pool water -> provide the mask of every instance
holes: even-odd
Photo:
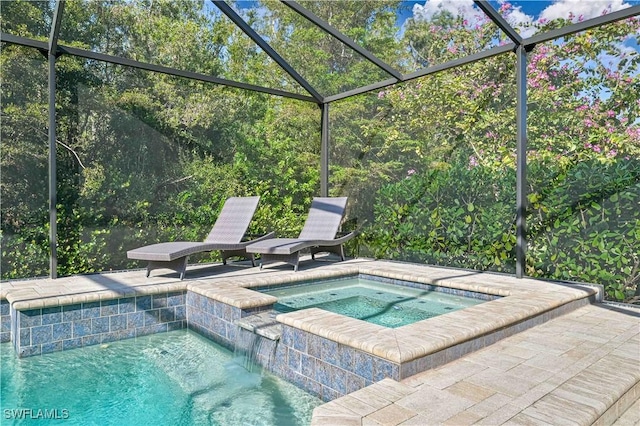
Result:
[[[102,425],[306,425],[310,423],[312,410],[323,402],[291,384],[257,368],[247,371],[231,352],[192,331],[180,330],[111,343],[26,358],[18,359],[9,343],[1,343],[1,390],[0,414],[3,424],[27,424]]]
[[[391,328],[395,328],[485,302],[484,300],[454,295],[436,291],[431,291],[379,282],[358,277],[265,290],[263,292],[279,298],[274,307],[278,312],[289,312],[314,307]]]

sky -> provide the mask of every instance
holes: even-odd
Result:
[[[516,28],[524,24],[542,19],[549,20],[560,18],[570,18],[574,21],[593,18],[601,15],[605,9],[611,12],[623,9],[631,6],[640,4],[640,0],[557,0],[553,1],[531,0],[515,0],[509,2],[513,7],[504,18]],[[400,22],[409,17],[419,18],[420,17],[429,18],[438,11],[444,9],[456,14],[461,14],[466,17],[472,22],[479,9],[474,5],[473,0],[413,0],[404,2],[408,7],[399,20]],[[497,10],[504,1],[501,0],[491,0],[490,2]]]

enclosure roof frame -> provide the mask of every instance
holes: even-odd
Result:
[[[528,52],[538,44],[550,41],[593,28],[640,15],[640,4],[601,16],[535,35],[523,39],[487,0],[474,0],[475,4],[505,33],[512,43],[496,47],[405,74],[399,72],[332,26],[292,0],[280,0],[287,6],[326,33],[342,42],[361,56],[381,69],[392,77],[383,80],[325,97],[307,81],[259,35],[242,17],[236,13],[226,0],[211,0],[218,9],[228,17],[305,90],[309,95],[280,90],[171,67],[153,64],[64,45],[58,43],[60,28],[65,9],[57,6],[66,0],[56,0],[56,10],[48,42],[33,39],[0,32],[0,42],[35,48],[45,54],[52,53],[57,56],[64,54],[126,66],[204,82],[314,103],[319,105],[345,99],[365,93],[482,60],[509,52],[515,52],[519,46],[524,46]]]

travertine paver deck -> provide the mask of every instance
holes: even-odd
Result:
[[[399,382],[388,379],[316,408],[312,425],[460,425],[477,424],[492,425],[511,424],[552,425],[631,424],[639,424],[640,414],[640,310],[597,304],[583,307],[553,320],[502,340],[496,344],[435,369],[424,372]]]

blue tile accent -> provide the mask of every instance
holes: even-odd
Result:
[[[161,308],[159,314],[160,322],[170,322],[175,321],[175,315],[174,308]]]
[[[99,335],[88,335],[90,336],[86,336],[82,337],[82,346],[87,346],[96,345],[101,343],[101,336]]]
[[[176,321],[172,322],[169,322],[165,325],[167,325],[167,329],[168,331],[179,330],[185,328],[184,323],[184,321]]]
[[[315,377],[315,358],[305,354],[301,354],[301,372],[304,376],[312,378]]]
[[[127,329],[127,315],[125,314],[118,314],[120,315],[116,315],[109,317],[110,325],[110,331],[115,332]]]
[[[82,347],[82,338],[75,338],[73,339],[63,340],[63,350],[73,349],[77,348]]]
[[[346,393],[354,392],[365,387],[365,381],[363,378],[351,373],[347,372],[346,375]]]
[[[323,338],[320,340],[321,348],[321,359],[333,365],[338,365],[338,346],[337,342]]]
[[[72,322],[63,322],[65,323],[52,324],[52,337],[53,341],[64,340],[72,338]]]
[[[187,320],[187,310],[186,306],[182,305],[183,306],[175,306],[175,319],[178,320]]]
[[[360,376],[369,381],[373,380],[373,364],[372,357],[357,350],[354,357],[354,370],[356,374]]]
[[[374,371],[373,380],[378,381],[388,377],[396,380],[400,380],[399,373],[399,366],[385,360],[378,358],[374,358]]]
[[[154,334],[167,331],[167,325],[165,324],[154,324],[156,325],[152,325],[139,328],[136,329],[136,337]]]
[[[58,323],[62,322],[62,311],[61,307],[49,307],[42,309],[42,324],[45,325]]]
[[[325,386],[330,386],[331,382],[331,370],[329,364],[326,363],[320,360],[317,360],[316,365],[316,375],[315,380],[321,384]]]
[[[302,330],[297,329],[293,329],[293,347],[297,350],[303,352],[307,352],[307,339],[308,333]]]
[[[162,294],[157,294],[152,296],[152,306],[154,309],[167,307],[167,297],[166,293]]]
[[[145,326],[155,325],[159,323],[159,310],[151,310],[144,312],[144,326],[147,327]]]
[[[19,350],[18,352],[18,356],[22,358],[23,357],[27,357],[31,356],[40,355],[41,353],[41,346],[22,346]]]
[[[100,316],[100,302],[90,302],[88,303],[83,303],[82,306],[82,317],[83,319],[92,318],[96,318]]]
[[[151,296],[140,296],[136,297],[136,311],[143,311],[150,310],[152,307],[152,300]]]
[[[338,398],[340,395],[334,390],[328,387],[324,386],[322,388],[322,400],[326,402],[331,401]]]
[[[338,345],[337,360],[337,365],[345,370],[352,371],[354,354],[354,349],[349,347],[345,345],[340,344]]]
[[[9,332],[0,332],[0,343],[4,343],[12,341],[11,340],[11,333]]]
[[[9,316],[1,316],[0,319],[0,332],[10,332],[11,330],[11,317]]]
[[[111,333],[106,333],[101,335],[101,343],[107,343],[122,340],[122,337],[119,332],[109,332]]]
[[[79,304],[70,305],[64,306],[62,308],[63,315],[62,320],[64,322],[69,322],[78,320],[82,319],[82,306]]]
[[[55,342],[47,343],[42,345],[41,349],[41,353],[43,354],[61,351],[63,350],[63,342],[61,341],[57,341]]]
[[[31,329],[31,345],[40,345],[45,343],[49,343],[53,340],[52,335],[52,325],[45,325],[41,326],[36,326]]]
[[[109,328],[109,317],[102,317],[98,318],[91,319],[92,323],[92,334],[96,334],[107,333],[110,331]]]
[[[73,322],[73,337],[83,337],[92,334],[91,319],[84,319],[78,320]]]
[[[31,346],[31,328],[22,328],[24,329],[20,329],[19,336],[20,346]]]
[[[299,372],[301,371],[301,359],[300,352],[290,349],[288,351],[288,365],[289,369]]]
[[[112,300],[105,300],[101,301],[101,305],[100,316],[107,316],[114,315],[118,314],[118,301],[119,300],[116,299]]]
[[[173,307],[186,304],[185,303],[185,297],[184,293],[180,292],[173,292],[167,294],[167,306],[169,307]]]
[[[341,396],[346,394],[346,371],[340,368],[334,366],[330,368],[331,373],[332,377],[331,387],[341,395]]]
[[[294,336],[293,332],[293,328],[288,326],[283,326],[283,329],[281,337],[281,341],[284,345],[289,347],[293,347]]]
[[[307,353],[311,356],[317,358],[321,358],[321,341],[324,339],[316,335],[309,334],[307,338]]]
[[[135,312],[126,314],[127,316],[127,328],[136,328],[144,326],[144,317],[145,313],[143,312]]]
[[[118,300],[118,313],[123,314],[133,312],[135,312],[136,308],[135,301],[135,297],[131,297],[127,298],[122,298]]]
[[[0,300],[0,316],[10,315],[10,305],[8,301],[6,300]]]
[[[32,310],[19,311],[20,318],[19,320],[20,328],[25,328],[37,326],[42,325],[42,309],[34,309]]]

